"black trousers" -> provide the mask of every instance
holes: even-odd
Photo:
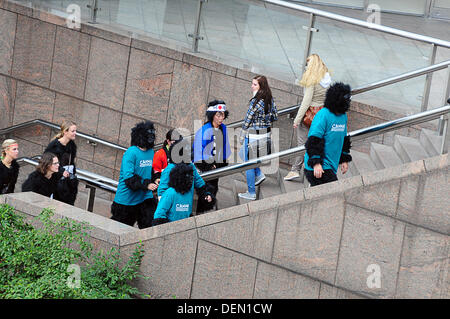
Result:
[[[311,187],[331,182],[336,181],[338,180],[336,174],[330,169],[326,169],[322,175],[323,176],[319,179],[314,176],[314,171],[312,171],[304,169],[304,174],[311,186]]]
[[[157,200],[154,198],[150,198],[141,203],[137,205],[124,205],[113,202],[111,208],[112,219],[125,224],[132,226],[137,222],[139,228],[141,229],[151,227],[153,219],[154,213],[157,207]]]
[[[204,198],[198,198],[196,213],[197,215],[205,212],[214,208],[214,207],[213,203],[211,203],[207,202]],[[215,179],[213,180],[207,181],[205,182],[207,191],[212,194],[213,198],[215,198],[217,194],[218,190],[218,183],[219,179]]]

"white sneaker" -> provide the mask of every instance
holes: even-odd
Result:
[[[241,198],[249,200],[256,200],[256,194],[252,194],[247,191],[248,192],[242,193],[238,193],[238,196]]]
[[[300,176],[299,172],[295,171],[290,171],[284,178],[285,181],[289,181],[295,179],[295,178],[299,178]]]
[[[257,178],[256,176],[255,182],[255,186],[257,186],[262,183],[265,179],[266,178],[264,174],[262,172],[261,175],[260,174]]]

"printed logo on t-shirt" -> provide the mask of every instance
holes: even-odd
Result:
[[[189,210],[189,206],[191,205],[187,204],[176,204],[176,211],[181,212],[187,212]]]
[[[331,131],[336,132],[344,132],[345,130],[345,124],[333,124],[331,130]]]
[[[141,168],[144,167],[148,167],[150,166],[151,168],[152,164],[152,160],[141,160],[139,165]]]

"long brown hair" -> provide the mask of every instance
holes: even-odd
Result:
[[[257,75],[252,79],[257,81],[260,87],[254,98],[256,99],[256,103],[259,99],[264,101],[264,112],[267,114],[272,106],[272,99],[273,99],[271,91],[266,77],[262,75]]]
[[[43,154],[41,160],[40,158],[39,163],[36,169],[38,171],[44,175],[46,174],[50,166],[53,165],[53,158],[57,157],[56,155],[50,152],[47,152]]]

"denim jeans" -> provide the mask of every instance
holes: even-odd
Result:
[[[246,171],[246,175],[248,191],[251,194],[256,194],[255,185],[255,179],[262,174],[260,167],[252,169]],[[249,158],[249,154],[248,147],[249,141],[248,137],[246,137],[244,143],[244,151],[245,160],[246,162]]]

